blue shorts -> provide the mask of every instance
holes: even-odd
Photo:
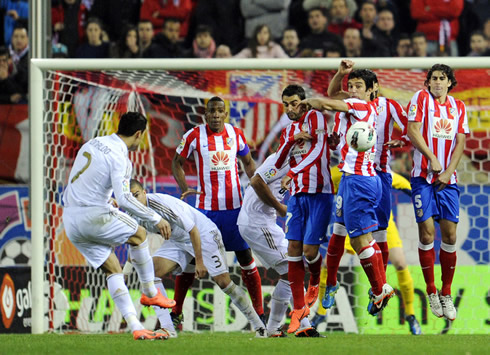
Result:
[[[344,173],[340,182],[337,194],[336,202],[335,219],[336,223],[344,224],[350,237],[354,238],[368,233],[377,230],[379,226],[375,210],[379,202],[381,195],[381,182],[378,176],[345,175]]]
[[[459,201],[460,191],[457,184],[450,184],[440,191],[438,191],[439,187],[438,185],[430,184],[422,177],[411,178],[412,195],[411,197],[414,208],[417,223],[423,222],[432,216],[436,221],[443,219],[458,223],[459,221]]]
[[[240,251],[244,250],[249,249],[248,244],[244,241],[239,232],[237,224],[237,220],[240,208],[232,210],[214,211],[198,209],[216,224],[222,235],[223,242],[226,251]]]
[[[392,194],[392,177],[391,173],[382,172],[376,171],[379,177],[381,182],[381,197],[377,207],[376,208],[376,214],[378,221],[380,229],[387,229],[391,212],[392,202],[391,198]]]
[[[328,193],[323,193],[309,194],[302,193],[292,196],[288,201],[287,206],[286,239],[301,241],[305,244],[310,245],[320,245],[326,241],[327,229],[330,221],[333,199],[333,195]]]

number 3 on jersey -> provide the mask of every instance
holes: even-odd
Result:
[[[91,160],[92,158],[90,153],[88,152],[84,152],[83,155],[87,160],[86,164],[83,167],[76,175],[72,178],[71,183],[74,183],[80,176],[89,166],[91,164]]]

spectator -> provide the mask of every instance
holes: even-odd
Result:
[[[363,38],[369,39],[373,39],[373,35],[372,31],[375,27],[377,14],[377,10],[375,4],[372,0],[368,0],[363,3],[360,8],[359,15],[361,22],[362,26],[361,33]]]
[[[315,57],[325,57],[325,49],[333,44],[343,47],[342,40],[338,35],[332,33],[327,30],[328,19],[324,8],[313,8],[308,13],[308,22],[311,32],[301,40],[301,49],[310,49]]]
[[[258,25],[254,31],[253,36],[250,40],[249,46],[245,48],[233,57],[240,58],[288,58],[288,55],[284,51],[281,46],[273,41],[271,37],[271,33],[269,27],[266,25]]]
[[[282,34],[288,23],[288,10],[291,0],[270,0],[266,1],[248,0],[240,0],[240,8],[245,20],[245,36],[247,40],[252,39],[255,34],[255,29],[262,24],[267,24],[270,30],[271,38],[277,40],[281,38]]]
[[[427,42],[425,34],[420,32],[416,32],[412,34],[412,38],[413,56],[418,57],[426,57],[430,55],[427,52]]]
[[[119,40],[112,45],[110,49],[110,58],[142,58],[142,53],[139,46],[138,34],[138,30],[135,26],[129,25],[125,29],[121,34]]]
[[[300,52],[299,47],[299,40],[298,35],[295,29],[291,27],[289,27],[284,30],[282,39],[281,43],[284,50],[289,57],[298,57]]]
[[[467,55],[470,56],[484,56],[488,49],[488,43],[482,31],[475,31],[471,34],[470,39],[470,44],[471,52]]]
[[[347,0],[332,0],[330,10],[330,23],[328,26],[329,31],[343,37],[344,31],[348,28],[356,28],[361,29],[362,25],[356,21],[351,17],[349,9],[347,4]]]
[[[143,58],[160,58],[164,56],[164,52],[162,48],[158,45],[153,42],[154,34],[153,26],[150,20],[140,20],[138,24],[138,32],[139,42],[138,42],[140,49]]]
[[[87,20],[86,31],[86,39],[87,41],[79,46],[76,51],[76,58],[109,58],[109,43],[102,40],[102,30],[103,26],[100,20],[96,18],[90,18]]]
[[[396,56],[396,47],[397,37],[395,33],[394,34],[395,28],[394,15],[390,9],[386,8],[379,12],[375,28],[373,29],[374,39],[377,43],[379,47],[383,49],[382,56],[387,56],[392,57]]]
[[[100,19],[104,24],[108,35],[112,40],[117,41],[124,38],[124,33],[120,31],[130,26],[136,26],[139,20],[140,10],[142,0],[91,0],[93,3],[90,9],[90,17],[95,17]]]
[[[60,0],[57,6],[52,6],[51,11],[51,17],[53,29],[53,34],[54,42],[64,44],[68,49],[68,53],[69,57],[74,57],[77,49],[85,35],[84,25],[88,11],[84,3],[80,0]]]
[[[27,27],[28,15],[28,10],[29,6],[27,0],[1,0],[0,5],[5,15],[3,21],[4,19],[3,39],[6,46],[10,45],[14,30],[18,25]]]
[[[213,58],[216,50],[216,44],[212,36],[212,31],[210,27],[205,25],[200,25],[197,29],[195,38],[192,44],[193,56],[196,58]]]
[[[484,35],[488,42],[489,40],[490,42],[490,18],[484,22],[483,29],[483,31]]]
[[[374,40],[362,39],[360,32],[357,28],[348,28],[344,33],[343,39],[346,55],[348,57],[375,57],[382,56],[383,50]]]
[[[412,45],[410,37],[405,33],[401,33],[398,39],[396,50],[398,58],[399,57],[411,57],[413,52],[412,49]]]
[[[11,43],[9,49],[10,55],[15,69],[13,74],[17,84],[20,86],[23,95],[27,95],[28,89],[28,78],[29,48],[27,28],[19,23],[16,28],[15,27],[12,34]]]
[[[411,0],[411,15],[413,19],[417,20],[417,26],[416,31],[424,33],[427,40],[427,51],[431,56],[448,54],[452,56],[457,56],[458,54],[456,39],[458,35],[459,27],[458,19],[462,12],[464,4],[464,0]]]
[[[289,14],[288,19],[289,26],[295,28],[298,34],[298,38],[302,38],[308,34],[310,30],[307,21],[308,16],[306,11],[304,9],[303,4],[303,0],[292,0],[289,9]]]
[[[342,48],[339,48],[341,47],[334,45],[332,45],[326,48],[326,50],[325,57],[334,58],[338,58],[342,57]]]
[[[309,12],[311,9],[320,7],[327,9],[329,12],[333,4],[334,0],[304,0],[303,2],[303,6],[304,10]],[[346,0],[345,2],[348,9],[348,17],[353,18],[356,11],[358,7],[355,0]]]
[[[181,46],[179,42],[180,34],[180,28],[181,24],[179,20],[174,18],[167,18],[164,24],[162,31],[154,36],[154,43],[158,45],[162,49],[163,53],[162,57],[167,58],[180,58],[188,56],[185,51]]]
[[[19,103],[24,97],[22,92],[22,88],[18,85],[14,77],[9,74],[9,63],[10,59],[9,52],[5,47],[0,47],[0,104],[12,104]]]
[[[170,19],[175,19],[179,21],[179,38],[185,38],[187,35],[189,23],[193,9],[193,4],[191,0],[145,0],[141,7],[140,20],[149,20],[152,22],[155,33],[156,34],[160,33],[164,28],[165,23]]]
[[[231,58],[232,56],[230,48],[227,45],[223,44],[219,46],[218,47],[215,54],[216,56],[216,58]]]

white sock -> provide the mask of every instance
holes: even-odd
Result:
[[[232,281],[232,282],[223,289],[222,289],[224,293],[228,295],[235,306],[244,314],[251,324],[253,329],[256,330],[260,328],[265,328],[265,326],[253,308],[250,300],[247,294],[239,287]]]
[[[113,274],[107,277],[108,290],[114,302],[126,321],[128,325],[132,331],[140,330],[144,329],[144,328],[137,318],[135,308],[130,296],[128,289],[124,282],[123,274]]]
[[[154,284],[154,268],[152,259],[149,252],[148,242],[146,239],[144,242],[137,246],[130,245],[130,253],[131,261],[138,274],[139,279],[142,285],[143,293],[149,297],[153,297],[157,295],[157,290]]]
[[[171,319],[169,310],[166,308],[162,308],[157,306],[153,306],[153,308],[158,318],[160,323],[160,327],[168,330],[175,331],[175,329],[173,323]],[[160,278],[155,278],[155,287],[167,298],[167,294],[165,289]]]
[[[270,309],[270,313],[267,325],[267,330],[270,332],[276,331],[279,328],[285,317],[285,314],[289,305],[289,301],[292,295],[289,283],[287,280],[279,279],[279,280],[272,294],[271,298]]]

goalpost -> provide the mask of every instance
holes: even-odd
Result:
[[[167,133],[176,127],[179,133],[190,125],[201,123],[204,99],[217,95],[226,99],[234,113],[234,122],[243,128],[248,139],[259,145],[281,116],[280,90],[286,85],[293,82],[304,85],[310,95],[325,95],[332,72],[338,68],[340,58],[305,58],[301,59],[95,59],[88,60],[68,59],[32,59],[30,66],[30,166],[31,170],[30,195],[32,254],[31,264],[32,294],[32,333],[37,334],[56,328],[56,319],[70,317],[64,311],[57,315],[53,305],[58,297],[63,298],[64,287],[58,283],[63,281],[61,265],[70,265],[70,260],[63,258],[63,239],[60,199],[72,158],[80,144],[96,135],[111,133],[120,112],[130,109],[140,110],[151,118],[145,147],[131,157],[135,164],[135,175],[156,188],[159,175],[169,173],[165,161],[168,148],[182,137]],[[429,58],[354,58],[356,68],[370,68],[377,72],[383,95],[398,100],[405,105],[416,90],[423,89],[423,71],[437,63],[443,63],[461,71],[457,78],[460,82],[466,71],[473,73],[464,90],[453,95],[466,102],[473,124],[482,135],[473,135],[468,151],[470,156],[460,174],[468,174],[467,183],[479,186],[475,196],[488,195],[488,150],[490,99],[488,92],[490,73],[490,63],[486,57],[433,57]],[[471,197],[467,204],[462,202],[462,208],[482,208],[474,220],[482,232],[485,228],[484,201]],[[488,239],[486,257],[477,250],[484,247],[485,239],[475,237],[471,248],[477,249],[472,256],[475,265],[488,263]],[[107,331],[112,326],[98,325],[92,329]],[[115,317],[106,323],[120,323],[122,319]],[[470,84],[477,85],[481,90],[471,91]],[[71,114],[77,109],[75,123]],[[46,311],[48,326],[44,325]],[[105,289],[105,283],[98,286]],[[472,189],[464,188],[465,193]]]

